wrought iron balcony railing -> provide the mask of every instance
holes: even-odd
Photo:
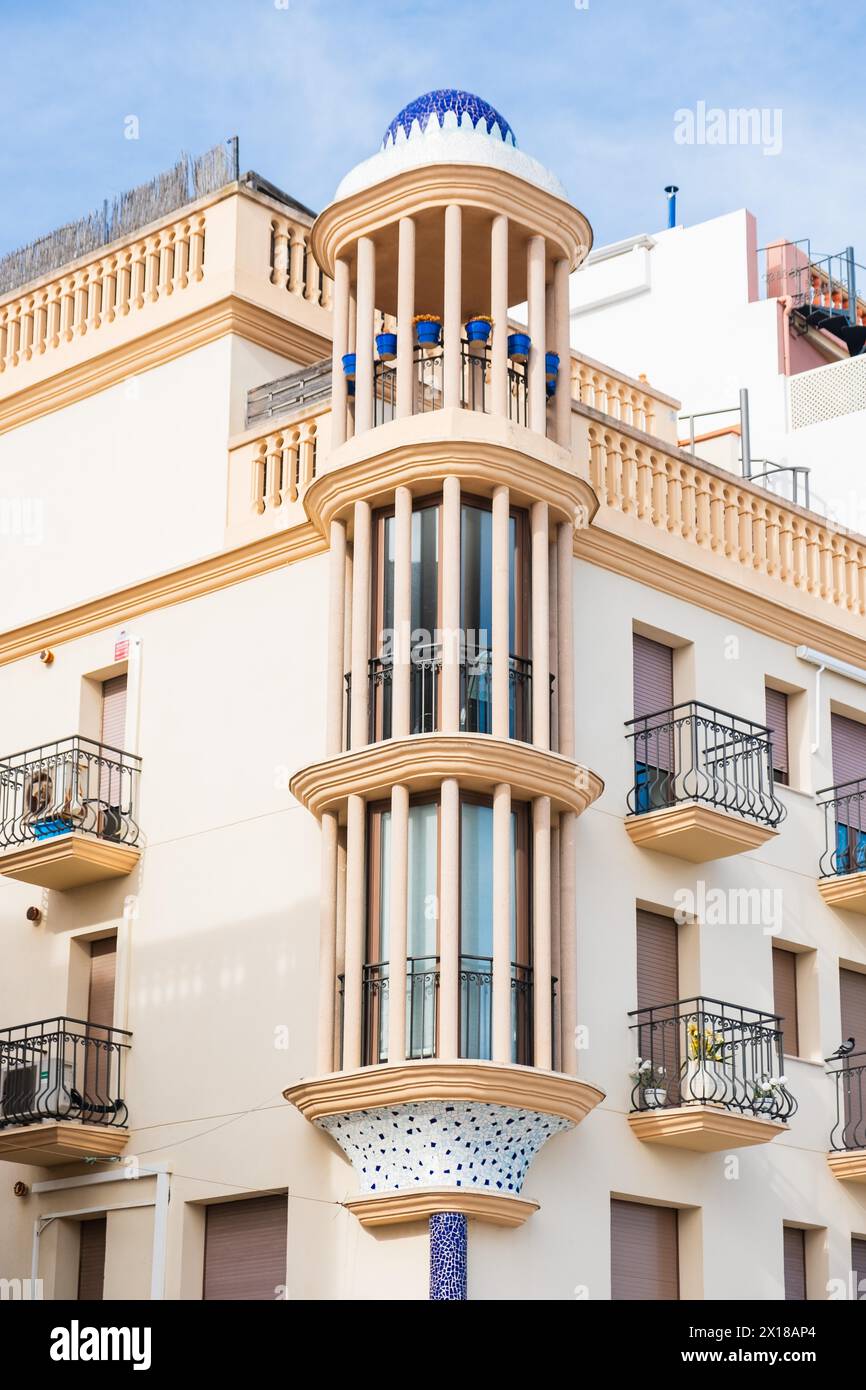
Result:
[[[492,1035],[493,961],[491,957],[461,955],[459,980],[460,1052],[461,1057],[487,1060],[492,1057]],[[512,962],[511,971],[511,1039],[512,1061],[519,1064],[533,1065],[533,972],[530,966]]]
[[[818,791],[817,795],[826,799],[818,803],[824,812],[825,830],[825,847],[819,862],[820,876],[825,877],[866,871],[866,777]]]
[[[701,802],[723,811],[733,812],[775,828],[787,812],[774,793],[771,732],[768,728],[697,701],[692,701],[626,722],[629,736],[634,742],[635,781],[627,799],[630,814],[639,815],[685,802]]]
[[[830,1149],[838,1152],[865,1149],[866,1145],[866,1050],[838,1059],[833,1057],[826,1060],[834,1066],[829,1074],[834,1078],[836,1109],[835,1120],[830,1137]]]
[[[124,1098],[125,1062],[131,1033],[63,1016],[0,1030],[0,1129],[49,1121],[70,1120],[96,1125],[126,1127],[128,1112]]]
[[[437,993],[439,985],[438,957],[411,957],[407,959],[406,982],[406,1059],[417,1059],[435,1056],[437,1043]],[[363,1000],[362,1011],[362,1065],[369,1065],[389,1061],[389,1005],[391,981],[388,961],[364,965],[362,977]]]
[[[412,382],[413,400],[412,414],[418,414],[441,408],[443,404],[443,351],[441,346],[427,347],[415,343],[413,350],[414,369]],[[464,408],[482,412],[490,412],[490,347],[477,343],[470,344],[465,338],[461,345],[461,403]],[[377,360],[374,364],[374,424],[378,426],[394,419],[396,412],[396,365],[394,361]],[[525,365],[513,362],[508,366],[508,417],[516,423],[528,425],[528,380]]]
[[[636,1052],[632,1104],[634,1110],[708,1104],[747,1115],[754,1115],[777,1121],[787,1121],[795,1112],[798,1104],[788,1090],[784,1074],[781,1021],[778,1016],[703,997],[698,997],[630,1012]]]
[[[115,843],[137,845],[140,832],[136,818],[138,789],[141,761],[138,757],[77,735],[0,759],[0,849],[76,832]]]

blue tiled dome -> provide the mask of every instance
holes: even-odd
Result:
[[[452,112],[459,122],[464,115],[468,116],[475,128],[483,121],[487,134],[492,135],[496,132],[502,141],[512,146],[517,146],[513,131],[502,115],[486,101],[470,93],[454,89],[438,89],[419,97],[404,107],[390,123],[385,133],[382,144],[383,150],[396,140],[398,131],[401,127],[408,138],[415,120],[423,133],[433,117],[441,128],[446,112]]]

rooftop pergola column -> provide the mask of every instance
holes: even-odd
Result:
[[[560,361],[560,367],[554,404],[556,442],[568,449],[571,443],[571,355],[570,334],[569,267],[567,260],[558,259],[554,269],[554,330],[553,339]]]
[[[545,327],[545,239],[540,236],[532,236],[527,243],[528,325],[531,346],[528,367],[528,427],[539,434],[546,434]]]
[[[507,348],[508,326],[508,252],[509,230],[508,217],[498,214],[493,220],[491,231],[491,316],[494,321],[491,348],[491,413],[504,417],[508,416],[508,363]]]
[[[361,236],[357,243],[356,365],[355,432],[359,434],[371,428],[373,424],[374,354],[374,323],[376,286],[375,245],[369,237]]]
[[[335,264],[333,299],[332,403],[331,426],[331,448],[335,449],[345,442],[347,434],[347,382],[342,363],[343,356],[348,353],[350,275],[349,264],[339,257]]]
[[[413,368],[413,348],[414,344],[413,321],[415,309],[415,224],[412,218],[403,217],[399,220],[398,243],[396,400],[396,419],[404,418],[413,414],[414,405]]]
[[[462,213],[459,205],[449,204],[445,210],[445,228],[444,245],[443,404],[445,408],[461,406],[462,280]]]

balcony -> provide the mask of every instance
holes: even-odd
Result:
[[[639,1140],[703,1152],[714,1152],[768,1142],[785,1130],[798,1105],[787,1089],[783,1068],[782,1035],[778,1016],[701,997],[634,1011],[631,1026],[636,1043],[630,1126]]]
[[[442,408],[444,403],[443,384],[444,351],[440,346],[429,347],[416,343],[413,348],[412,407],[408,414],[415,415]],[[461,404],[463,408],[489,414],[491,408],[491,355],[489,346],[464,339],[461,344]],[[396,418],[396,362],[378,359],[374,365],[373,388],[373,421],[376,426],[387,423]],[[528,426],[528,382],[526,364],[511,361],[507,373],[507,415],[512,422]],[[350,385],[350,395],[354,395],[354,381]],[[548,398],[554,393],[548,383]]]
[[[66,1017],[60,1017],[0,1030],[0,1160],[45,1166],[75,1163],[90,1158],[106,1159],[121,1153],[128,1140],[125,1088],[125,1065],[131,1033]]]
[[[140,758],[76,735],[0,759],[0,874],[46,888],[63,890],[130,873],[140,856],[136,808],[140,767]]]
[[[417,645],[410,654],[410,733],[414,735],[435,732],[439,727],[442,657],[441,643]],[[460,661],[460,731],[470,733],[492,733],[492,703],[493,655],[490,649],[463,652]],[[369,707],[368,743],[373,743],[392,738],[392,699],[393,661],[390,655],[369,658],[368,667]],[[532,662],[528,658],[510,655],[508,669],[509,691],[509,738],[531,743],[532,717]],[[346,747],[351,748],[351,672],[344,674],[346,701]],[[551,727],[553,722],[554,675],[550,675]]]
[[[817,796],[827,798],[819,803],[824,812],[825,828],[825,848],[819,863],[820,876],[818,887],[823,899],[831,906],[866,914],[866,799],[866,777],[821,790]]]
[[[629,796],[626,829],[634,844],[699,863],[755,849],[773,837],[786,811],[774,794],[770,729],[695,700],[626,723],[634,746],[635,780]]]
[[[836,1064],[830,1073],[835,1083],[835,1122],[831,1131],[828,1161],[831,1170],[839,1180],[866,1183],[866,1050],[838,1059],[827,1059]]]

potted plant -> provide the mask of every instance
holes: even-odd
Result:
[[[344,374],[349,381],[354,381],[356,373],[356,353],[349,353],[342,356],[342,363]]]
[[[546,352],[545,357],[545,375],[548,382],[555,381],[558,375],[560,366],[560,358],[558,353],[554,352]]]
[[[413,322],[415,329],[416,341],[420,344],[426,346],[436,346],[440,344],[442,328],[441,316],[433,314],[419,314],[414,317]]]
[[[753,1084],[752,1108],[757,1111],[766,1113],[774,1111],[777,1107],[786,1083],[786,1076],[774,1077],[764,1076]]]
[[[507,348],[509,357],[518,362],[527,362],[531,346],[531,340],[528,333],[516,332],[508,335]]]
[[[642,1059],[638,1056],[635,1060],[635,1070],[630,1074],[630,1078],[640,1090],[640,1097],[644,1108],[662,1108],[667,1102],[666,1070],[664,1067],[653,1063],[651,1059]]]
[[[688,1020],[688,1059],[686,1076],[683,1081],[682,1092],[685,1099],[703,1103],[710,1102],[723,1103],[727,1088],[725,1078],[720,1066],[724,1060],[724,1036],[707,1023],[700,1027],[697,1018],[693,1017]]]
[[[397,334],[390,332],[382,332],[375,336],[376,347],[379,359],[383,361],[391,361],[395,359],[397,354]]]
[[[470,343],[477,342],[485,344],[488,342],[494,322],[491,317],[481,314],[472,314],[465,324],[467,339]]]

